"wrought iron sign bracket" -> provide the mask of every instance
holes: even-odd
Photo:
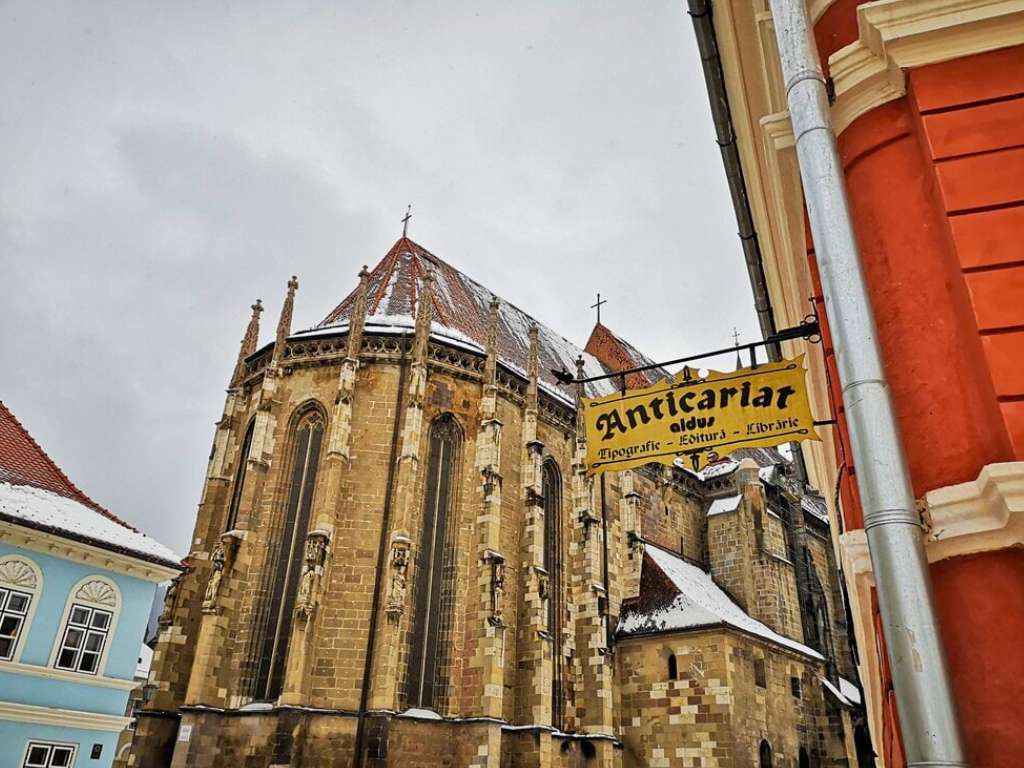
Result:
[[[732,353],[738,354],[745,349],[750,356],[750,368],[757,368],[758,363],[756,350],[761,347],[769,347],[785,341],[804,339],[814,344],[821,341],[821,330],[817,316],[812,314],[807,316],[800,324],[780,330],[763,340],[670,360],[580,379],[564,369],[551,371],[558,382],[566,385],[583,384],[618,377],[622,389],[625,390],[626,376],[672,365],[686,363]],[[684,381],[694,376],[687,365],[681,372]]]

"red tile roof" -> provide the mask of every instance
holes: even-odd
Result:
[[[429,273],[433,278],[432,322],[434,331],[482,351],[486,341],[490,302],[496,294],[408,238],[401,238],[371,271],[368,280],[367,325],[388,324],[412,328],[423,277]],[[499,311],[498,354],[500,361],[524,375],[527,367],[529,327],[535,323],[539,329],[540,385],[571,403],[574,395],[572,388],[559,384],[551,371],[564,369],[575,374],[575,358],[583,355],[586,376],[602,375],[607,372],[597,359],[512,304],[502,300]],[[346,326],[354,304],[356,291],[352,291],[312,332]],[[596,382],[586,387],[588,395],[607,394],[615,390],[611,382]]]
[[[611,372],[654,365],[653,361],[623,339],[617,336],[601,323],[597,323],[594,327],[585,347],[585,351],[597,358]],[[626,388],[637,389],[647,387],[669,376],[669,372],[659,367],[645,371],[626,374]]]
[[[73,483],[46,453],[2,401],[0,401],[0,481],[16,485],[30,485],[78,501],[113,521],[131,530],[135,529],[92,500]]]

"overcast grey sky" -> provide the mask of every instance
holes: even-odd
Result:
[[[318,323],[353,286],[359,266],[377,262],[397,238],[406,203],[414,204],[410,234],[416,241],[581,345],[590,333],[594,292],[606,295],[605,324],[658,360],[730,343],[734,324],[746,340],[756,337],[756,323],[691,27],[680,0],[417,1],[247,2],[0,2],[0,270],[4,311],[0,350],[0,396],[77,484],[101,504],[184,554],[187,550],[215,424],[252,300],[265,299],[263,342],[271,338],[288,276],[299,275],[294,329]]]

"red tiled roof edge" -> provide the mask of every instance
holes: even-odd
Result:
[[[7,421],[26,442],[22,445],[4,445],[0,442],[0,447],[13,450],[27,450],[35,454],[34,458],[41,461],[56,474],[59,484],[25,478],[25,484],[58,494],[76,500],[118,524],[135,532],[139,531],[90,498],[74,484],[38,443],[5,404],[0,400],[0,421]],[[0,467],[6,467],[7,458],[4,454],[0,454]],[[11,470],[20,475],[16,467],[10,466]]]
[[[625,370],[630,368],[641,367],[650,363],[645,359],[637,359],[623,341],[601,323],[596,323],[583,350],[596,358],[611,371]],[[648,387],[656,381],[648,372],[634,372],[626,376],[626,386],[630,389],[639,389]]]

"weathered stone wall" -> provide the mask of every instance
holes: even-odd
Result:
[[[695,632],[684,634],[671,634],[626,640],[618,645],[618,660],[622,702],[623,766],[659,768],[678,765],[700,765],[710,768],[731,767],[734,741],[729,714],[735,697],[729,685],[725,634],[721,632]],[[669,680],[668,659],[672,653],[676,658],[679,679]]]
[[[827,700],[819,679],[824,675],[824,664],[733,633],[726,640],[725,647],[728,660],[729,684],[735,694],[731,713],[735,766],[757,766],[761,741],[766,739],[772,750],[774,765],[798,765],[800,747],[805,748],[812,765],[833,765],[847,757],[838,715]],[[755,684],[755,659],[764,663],[766,687]],[[793,678],[799,679],[799,695],[794,695]]]
[[[762,739],[771,744],[775,765],[797,765],[800,747],[805,747],[813,764],[833,764],[846,758],[840,714],[827,704],[819,680],[824,664],[731,631],[697,631],[631,639],[619,645],[619,662],[623,709],[622,736],[625,766],[662,766],[689,765],[710,768],[752,768],[758,765],[758,751]],[[755,683],[754,659],[765,663],[765,687]],[[678,679],[670,680],[668,657],[675,654]],[[792,677],[800,679],[800,696],[793,696]]]

